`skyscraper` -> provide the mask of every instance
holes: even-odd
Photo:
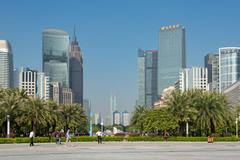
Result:
[[[69,36],[65,31],[57,29],[45,29],[43,32],[42,50],[43,54],[43,62],[42,66],[43,68],[43,72],[47,74],[46,75],[50,77],[50,81],[53,82],[58,82],[60,83],[62,87],[69,87],[69,74],[68,61],[69,41]]]
[[[74,35],[72,43],[71,41],[69,56],[69,70],[70,76],[69,74],[70,88],[72,89],[73,95],[73,101],[74,103],[78,103],[83,105],[83,60],[80,47],[75,34],[75,29],[74,31]]]
[[[240,80],[240,47],[225,47],[223,48],[219,48],[219,91],[222,92],[229,86],[236,82],[238,80]]]
[[[122,112],[122,125],[125,126],[125,127],[130,125],[130,113],[126,111]]]
[[[149,106],[153,106],[154,102],[158,99],[158,95],[157,88],[158,88],[157,83],[157,67],[158,55],[158,51],[154,50],[146,50],[146,51],[139,49],[138,52],[138,105],[146,106],[151,107]]]
[[[204,65],[206,69],[207,67],[208,73],[208,82],[211,83],[212,83],[212,65],[214,57],[214,54],[208,53],[210,54],[207,54],[204,58]]]
[[[185,38],[185,29],[183,26],[176,24],[178,25],[168,26],[163,26],[160,28],[159,39],[159,45],[158,66],[158,94],[161,95],[163,90],[164,89],[170,86],[172,86],[178,81],[179,73],[182,69],[186,67]]]
[[[4,88],[4,89],[8,88],[12,88],[13,86],[13,59],[12,50],[11,46],[9,42],[5,40],[0,40],[0,88]]]

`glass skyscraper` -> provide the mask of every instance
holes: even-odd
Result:
[[[163,26],[160,28],[159,39],[159,45],[158,66],[158,94],[161,95],[163,90],[168,87],[174,85],[178,80],[180,71],[184,68],[186,67],[185,38],[185,29],[183,26],[176,24],[178,25],[168,26]]]
[[[138,52],[138,80],[139,78],[138,87],[138,105],[146,106],[151,107],[158,98],[157,85],[157,65],[158,55],[158,51],[154,50],[146,50],[146,51],[139,49]]]
[[[228,87],[237,81],[240,80],[240,47],[227,47],[223,48],[219,48],[219,91],[222,92]]]
[[[69,87],[69,74],[68,63],[69,43],[69,36],[65,31],[57,29],[45,29],[43,32],[42,50],[43,54],[43,63],[42,68],[43,66],[43,72],[47,74],[46,75],[50,77],[50,81],[53,82],[58,82],[60,83],[62,87]]]
[[[0,88],[6,89],[7,88],[12,88],[13,86],[13,58],[11,46],[9,42],[5,40],[0,40]]]

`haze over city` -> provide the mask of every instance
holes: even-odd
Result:
[[[184,26],[186,30],[186,48],[187,66],[203,66],[204,56],[208,53],[217,53],[219,47],[235,46],[239,46],[240,38],[238,6],[240,2],[236,0],[228,1],[227,0],[217,1],[198,0],[194,1],[180,1],[174,0],[169,3],[165,1],[152,0],[148,1],[127,0],[119,1],[101,0],[103,1],[79,1],[75,0],[67,1],[38,1],[34,2],[29,0],[21,1],[10,1],[1,2],[0,17],[2,21],[0,29],[0,39],[5,39],[10,41],[12,45],[14,60],[14,67],[17,68],[22,66],[36,69],[41,71],[42,67],[42,33],[45,28],[56,28],[66,30],[72,39],[74,26],[76,30],[77,39],[83,52],[84,64],[84,98],[90,99],[92,103],[93,111],[105,113],[109,111],[109,99],[111,93],[117,97],[117,109],[121,111],[125,110],[132,111],[135,105],[137,98],[137,87],[138,83],[137,78],[137,51],[139,48],[147,50],[149,49],[158,50],[158,37],[160,26],[165,25],[180,24]]]

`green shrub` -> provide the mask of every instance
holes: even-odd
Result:
[[[0,144],[6,144],[11,143],[15,143],[15,139],[13,138],[0,138]]]

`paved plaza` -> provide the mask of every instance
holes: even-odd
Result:
[[[98,145],[96,142],[84,142],[76,143],[78,142],[67,145],[57,145],[53,143],[39,143],[32,147],[27,144],[0,144],[0,160],[28,160],[32,159],[37,160],[240,160],[240,142],[221,142],[210,144],[206,142],[107,142]]]

